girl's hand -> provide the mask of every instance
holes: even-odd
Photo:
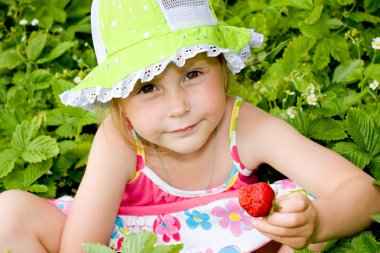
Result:
[[[286,245],[294,249],[301,249],[309,245],[314,239],[316,234],[317,214],[316,210],[311,201],[307,197],[306,195],[300,192],[298,192],[280,196],[277,198],[276,203],[281,206],[281,209],[275,212],[266,219],[257,219],[254,224],[255,228],[268,237],[276,241]]]

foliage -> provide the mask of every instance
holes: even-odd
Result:
[[[121,251],[119,252],[124,253],[132,252],[135,253],[178,253],[183,248],[183,244],[163,245],[155,245],[157,242],[157,235],[151,232],[143,231],[142,232],[129,234],[130,235],[126,236],[122,244]],[[104,245],[98,244],[86,243],[82,246],[87,253],[115,253],[117,252]]]
[[[269,112],[282,118],[290,123],[304,135],[344,156],[363,170],[375,178],[374,185],[380,185],[380,101],[378,83],[380,79],[379,48],[373,39],[380,37],[380,28],[379,1],[331,0],[327,1],[315,0],[279,1],[250,0],[246,1],[235,1],[234,5],[225,7],[222,1],[217,1],[221,15],[226,23],[239,26],[251,27],[265,36],[264,46],[253,56],[248,68],[236,78],[237,82],[230,88],[230,94],[238,95]],[[343,239],[330,243],[334,245],[322,252],[377,252],[380,235],[379,224],[375,223],[369,230],[355,237]],[[265,172],[273,179],[279,176],[265,166]],[[371,217],[379,223],[379,213]],[[309,252],[306,248],[303,252]]]
[[[89,43],[90,37],[89,17],[90,1],[77,0],[73,1],[11,0],[0,0],[0,39],[0,122],[0,191],[7,189],[20,189],[30,191],[46,197],[55,197],[57,191],[61,194],[65,193],[72,194],[71,189],[76,187],[81,178],[94,132],[97,120],[94,114],[77,108],[71,108],[63,106],[58,97],[61,92],[75,85],[74,79],[82,78],[95,64],[94,53]],[[86,133],[85,126],[89,126]]]
[[[380,36],[380,1],[372,0],[357,1],[352,0],[212,0],[216,12],[222,22],[231,25],[250,27],[265,35],[264,45],[260,49],[256,49],[246,69],[239,74],[228,92],[232,95],[237,95],[265,110],[286,120],[304,135],[341,154],[376,179],[374,185],[380,185],[380,107],[379,103],[380,59],[378,46],[371,40]],[[91,44],[89,15],[91,0],[0,0],[0,192],[9,189],[20,189],[30,191],[45,197],[52,197],[74,193],[82,176],[93,136],[96,130],[97,119],[93,113],[81,109],[62,106],[58,97],[60,93],[76,84],[97,64]],[[380,236],[378,226],[374,226],[356,237],[343,239],[331,244],[331,252],[355,252],[360,242],[377,247],[375,242]],[[268,169],[263,176],[273,180],[277,176],[274,170]],[[379,223],[379,214],[373,214],[373,219]]]

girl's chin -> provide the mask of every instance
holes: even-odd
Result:
[[[188,154],[193,153],[197,151],[202,148],[202,147],[205,143],[207,140],[203,142],[204,141],[198,140],[200,141],[184,141],[186,140],[181,141],[175,140],[177,141],[168,141],[169,144],[166,144],[158,145],[165,150],[182,154]]]

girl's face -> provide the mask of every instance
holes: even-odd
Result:
[[[180,68],[174,64],[170,64],[162,74],[158,76],[150,82],[144,83],[138,83],[129,97],[125,99],[124,108],[126,116],[134,128],[142,138],[163,148],[166,148],[179,153],[189,153],[197,151],[205,144],[220,122],[224,114],[226,104],[225,89],[225,81],[222,64],[217,57],[208,57],[204,54],[200,54],[195,57],[186,61],[185,66]]]

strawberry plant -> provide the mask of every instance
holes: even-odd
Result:
[[[138,253],[178,253],[183,248],[183,244],[163,245],[155,245],[157,241],[157,237],[153,232],[141,231],[143,232],[129,234],[129,235],[125,237],[120,250],[121,253],[131,253],[129,252]],[[117,252],[104,245],[90,243],[86,243],[82,246],[87,253],[115,253]]]
[[[90,42],[90,28],[88,15],[91,1],[84,1],[0,0],[0,9],[0,122],[0,191],[8,189],[23,189],[47,197],[55,197],[57,190],[59,195],[66,193],[72,194],[81,178],[97,121],[95,114],[76,108],[70,108],[62,105],[58,98],[59,94],[68,88],[73,87],[78,78],[82,78],[95,64],[95,57]]]

